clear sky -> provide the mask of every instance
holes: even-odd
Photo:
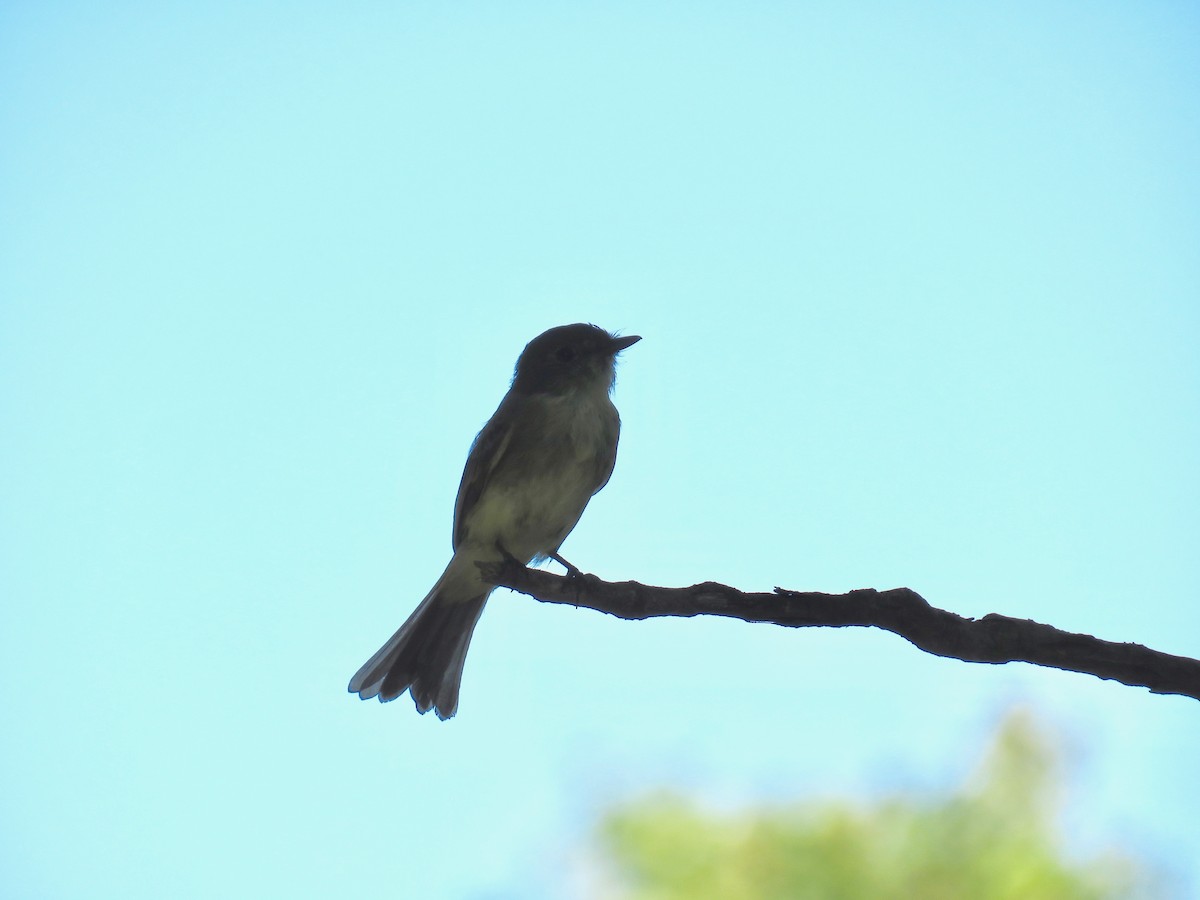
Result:
[[[0,6],[0,894],[12,898],[559,897],[579,881],[589,823],[611,802],[666,784],[727,804],[953,786],[1006,708],[1028,705],[1068,743],[1075,761],[1064,824],[1074,853],[1119,843],[1174,871],[1183,894],[1200,889],[1200,704],[1028,665],[976,666],[926,656],[890,634],[691,620],[632,623],[497,592],[476,632],[457,718],[449,722],[348,696],[347,679],[411,611],[449,559],[452,503],[470,440],[501,398],[523,344],[547,327],[582,320],[645,337],[625,355],[615,396],[625,422],[616,474],[563,548],[567,559],[603,577],[677,586],[712,579],[755,590],[912,586],[935,604],[969,616],[1000,612],[1200,657],[1200,14],[1192,3],[865,4],[700,3],[44,4]]]

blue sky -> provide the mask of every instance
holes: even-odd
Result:
[[[420,600],[448,559],[452,504],[469,442],[503,395],[520,348],[546,327],[582,320],[645,336],[624,358],[615,397],[625,423],[616,474],[563,548],[569,560],[603,577],[677,586],[714,578],[749,590],[909,586],[964,616],[999,612],[1200,657],[1200,358],[1200,15],[1186,3],[970,5],[598,4],[5,4],[0,29],[0,683],[3,693],[0,876],[7,897],[558,897],[580,884],[587,829],[608,803],[666,784],[730,803],[949,788],[964,774],[1005,709],[1029,706],[1065,741],[1075,763],[1063,822],[1074,853],[1120,844],[1173,871],[1181,894],[1200,889],[1200,706],[1095,679],[1023,666],[973,666],[923,655],[893,635],[696,620],[630,623],[499,592],[488,605],[468,659],[459,716],[449,723],[347,696],[346,680]]]

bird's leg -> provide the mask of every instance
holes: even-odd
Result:
[[[583,572],[565,559],[556,551],[547,554],[548,558],[554,560],[564,567],[566,571],[568,579],[572,581],[581,580],[584,576]]]
[[[526,568],[524,564],[510,553],[503,545],[498,538],[495,542],[495,548],[500,554],[503,560],[506,565],[514,565],[520,568]]]
[[[552,559],[562,565],[566,570],[566,575],[568,583],[574,590],[576,605],[578,605],[582,591],[588,576],[575,566],[563,558],[557,551],[547,554],[548,558]]]

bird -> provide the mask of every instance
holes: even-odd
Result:
[[[578,522],[591,497],[607,484],[615,466],[621,419],[611,399],[617,355],[642,339],[637,335],[620,336],[592,324],[579,323],[551,328],[530,341],[518,357],[510,388],[471,446],[457,493],[453,520],[452,557],[441,577],[400,628],[352,677],[347,689],[361,698],[389,702],[408,691],[421,715],[432,709],[444,721],[457,712],[463,668],[471,637],[494,586],[483,581],[478,564],[515,559],[526,565],[555,559],[574,577],[580,572],[560,556],[560,546]]]

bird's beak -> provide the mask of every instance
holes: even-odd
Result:
[[[610,352],[615,354],[626,349],[642,339],[641,336],[635,335],[615,337],[611,340],[610,348]]]

